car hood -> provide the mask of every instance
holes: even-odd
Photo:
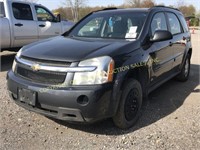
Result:
[[[126,45],[131,42],[129,42],[124,40],[123,42],[117,42],[113,40],[99,40],[85,39],[71,38],[61,36],[53,38],[52,38],[30,44],[22,48],[22,56],[45,60],[60,61],[65,61],[72,62],[79,61],[90,58],[101,56],[109,55],[118,49]]]

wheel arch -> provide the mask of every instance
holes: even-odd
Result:
[[[148,69],[145,65],[144,67],[137,67],[133,69],[131,69],[126,73],[123,81],[121,87],[122,90],[123,88],[126,84],[129,79],[134,79],[138,81],[141,85],[143,93],[143,95],[146,95],[147,93],[147,87],[149,82],[150,76],[150,74]]]

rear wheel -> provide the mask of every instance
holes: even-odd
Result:
[[[187,57],[184,63],[184,65],[180,73],[181,74],[177,74],[179,75],[175,78],[179,81],[182,81],[183,82],[188,80],[190,72],[190,57],[188,54]]]
[[[124,129],[129,128],[135,124],[139,117],[140,112],[142,103],[142,89],[140,84],[137,80],[131,79],[133,80],[130,80],[125,84],[121,99],[117,113],[113,118],[114,124],[118,127]]]

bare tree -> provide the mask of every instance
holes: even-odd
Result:
[[[157,4],[153,1],[155,0],[125,0],[126,4],[129,6],[136,8],[149,8],[154,6]]]
[[[70,7],[71,9],[74,21],[77,22],[79,18],[79,11],[80,7],[84,6],[84,4],[85,4],[87,0],[66,0],[67,7]]]
[[[150,8],[156,5],[154,1],[155,0],[143,0],[140,7],[145,8]]]
[[[141,5],[141,1],[143,0],[125,0],[125,2],[129,5],[133,7],[138,7],[138,9]]]
[[[192,5],[188,5],[190,6],[179,6],[178,9],[183,13],[185,17],[192,16],[194,16],[196,12],[196,8]]]

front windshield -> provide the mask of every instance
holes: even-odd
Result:
[[[93,14],[88,17],[85,19],[75,27],[69,35],[72,36],[77,37],[98,38],[111,38],[116,39],[114,38],[123,39],[136,39],[140,33],[146,18],[146,13],[144,12],[123,12],[119,13],[119,12],[114,14],[112,13],[99,13]]]

